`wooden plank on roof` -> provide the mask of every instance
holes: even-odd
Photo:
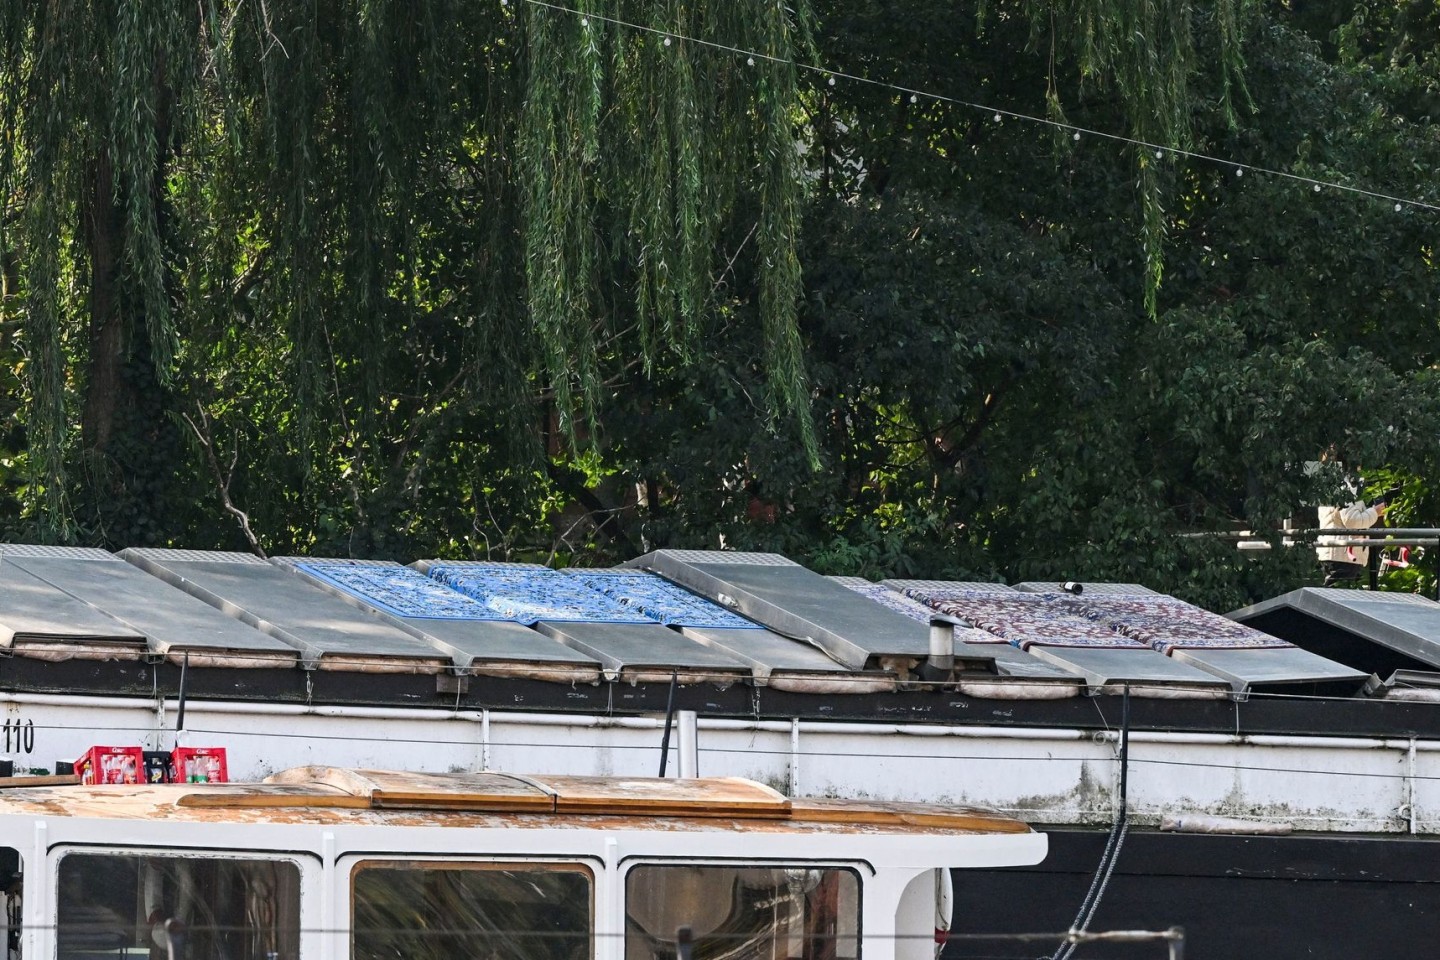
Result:
[[[897,827],[904,826],[942,829],[959,832],[1012,834],[1032,832],[1024,822],[974,808],[904,802],[869,801],[814,798],[792,800],[791,819],[795,821],[837,823],[860,826]]]
[[[202,788],[203,792],[183,793],[176,801],[176,806],[203,808],[301,808],[368,809],[371,805],[370,798],[363,796],[356,796],[319,783],[293,784],[263,784],[213,784]]]
[[[267,778],[267,782],[324,784],[365,799],[370,806],[377,808],[424,808],[502,812],[551,812],[554,808],[553,796],[542,784],[522,776],[493,772],[445,774],[359,770],[311,766],[284,771]]]
[[[80,785],[81,779],[79,775],[61,775],[44,775],[0,777],[0,789],[66,785]]]
[[[557,812],[656,816],[784,818],[790,814],[790,801],[782,794],[762,784],[743,778],[679,779],[580,777],[546,776],[543,781],[556,792]]]
[[[786,817],[790,808],[787,797],[762,784],[740,778],[682,779],[551,776],[535,777],[495,772],[440,774],[341,769],[326,767],[304,767],[280,772],[267,779],[267,783],[296,785],[323,784],[352,796],[366,798],[373,808],[419,808],[502,812],[554,812],[572,814],[709,817]]]

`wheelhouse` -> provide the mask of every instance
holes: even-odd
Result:
[[[11,859],[13,875],[5,890],[10,960],[409,960],[666,960],[687,954],[697,960],[927,960],[950,917],[948,869],[1033,864],[1044,858],[1046,839],[1018,821],[957,807],[788,798],[760,784],[740,779],[633,779],[480,773],[440,775],[307,767],[276,774],[264,783],[25,787],[0,793],[0,844]]]

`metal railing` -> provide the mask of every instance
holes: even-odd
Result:
[[[1314,548],[1319,547],[1361,547],[1371,549],[1366,566],[1371,589],[1378,589],[1380,550],[1393,547],[1424,547],[1440,549],[1440,527],[1367,528],[1360,530],[1353,528],[1322,527],[1318,528],[1286,528],[1268,533],[1250,530],[1202,532],[1182,535],[1188,537],[1207,537],[1235,541],[1236,549],[1255,551],[1294,547]],[[1440,600],[1440,580],[1437,580],[1437,600]]]

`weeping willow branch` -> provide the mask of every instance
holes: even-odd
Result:
[[[262,421],[273,468],[304,463],[300,481],[379,489],[418,409],[387,401],[455,384],[452,402],[470,435],[453,442],[457,473],[479,474],[484,458],[506,443],[535,455],[539,400],[552,401],[567,440],[597,436],[619,371],[704,363],[706,340],[720,324],[751,324],[767,382],[762,419],[791,428],[815,463],[817,448],[797,313],[802,285],[797,240],[806,179],[800,132],[803,96],[792,62],[813,60],[809,5],[768,0],[573,0],[575,12],[463,0],[50,0],[0,4],[0,190],[11,216],[0,217],[0,254],[14,257],[30,403],[25,416],[43,514],[67,536],[67,469],[89,441],[73,425],[90,389],[90,309],[98,266],[83,240],[86,221],[104,204],[118,222],[117,350],[147,349],[156,388],[176,389],[172,410],[190,409],[189,384],[206,383],[214,418]],[[1182,146],[1189,141],[1187,80],[1196,68],[1190,6],[1183,0],[1019,0],[1041,36],[1055,46],[1049,88],[1053,111],[1062,109],[1053,64],[1075,63],[1083,83],[1110,85],[1124,106],[1133,138]],[[1167,220],[1164,170],[1137,154],[1147,310],[1157,312]],[[1243,106],[1243,0],[1215,0],[1227,100]],[[115,171],[108,196],[95,197],[85,174],[103,160]],[[753,62],[680,39],[692,36],[763,54]],[[623,29],[587,13],[649,26],[660,33]],[[340,462],[363,464],[365,476],[342,476]]]
[[[1192,28],[1194,11],[1188,0],[1026,0],[1025,7],[1037,34],[1049,29],[1052,71],[1047,90],[1047,109],[1052,117],[1063,117],[1053,71],[1055,42],[1067,44],[1079,67],[1081,83],[1113,85],[1125,110],[1133,139],[1185,148],[1191,146],[1189,79],[1197,67]],[[1149,153],[1134,151],[1141,216],[1141,241],[1144,252],[1144,304],[1153,318],[1164,273],[1163,259],[1166,224],[1163,199],[1166,185]],[[1247,0],[1213,0],[1214,19],[1219,37],[1225,115],[1234,123],[1234,92],[1248,104],[1241,45]],[[1057,36],[1056,23],[1064,25]]]

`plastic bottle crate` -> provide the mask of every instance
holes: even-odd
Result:
[[[218,747],[178,747],[171,752],[170,783],[220,783],[229,782],[226,748]]]
[[[80,776],[82,784],[135,784],[143,782],[144,761],[142,748],[136,747],[91,746],[74,764],[74,773]]]

